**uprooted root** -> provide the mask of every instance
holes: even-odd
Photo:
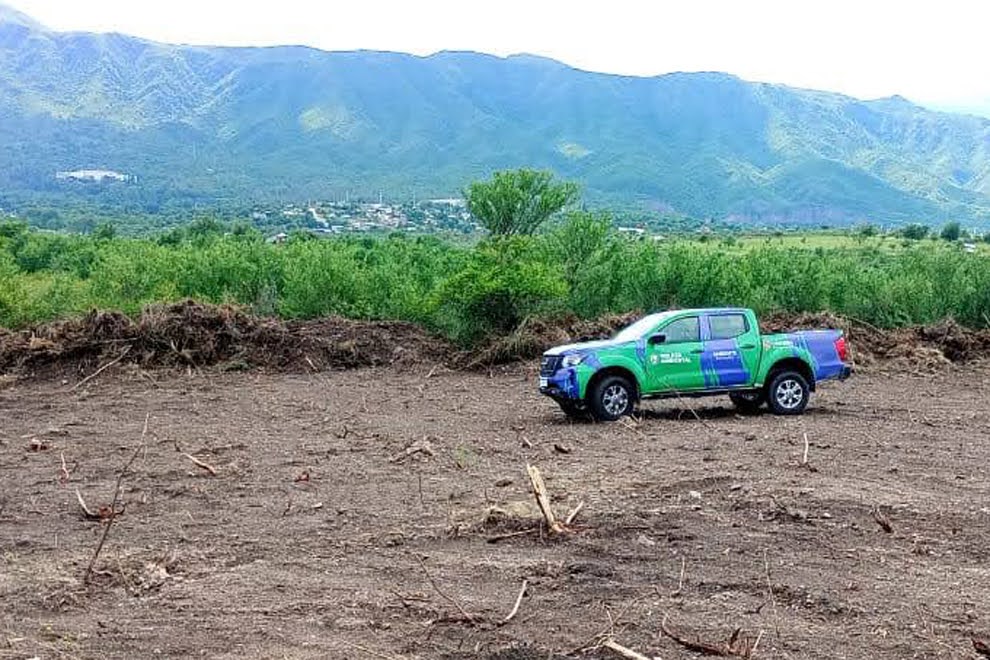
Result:
[[[740,628],[736,628],[727,641],[714,643],[702,641],[698,638],[691,639],[672,630],[668,625],[665,618],[661,623],[661,631],[677,643],[688,650],[710,656],[750,658],[757,647],[760,637],[751,638],[743,634]]]

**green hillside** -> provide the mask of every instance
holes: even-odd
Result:
[[[640,78],[588,73],[537,56],[496,57],[474,53],[444,52],[425,58],[385,52],[326,52],[300,47],[245,49],[170,46],[114,34],[55,33],[8,9],[0,11],[0,207],[67,199],[153,212],[161,206],[379,195],[397,199],[447,196],[495,169],[522,166],[554,169],[561,176],[582,182],[589,202],[673,211],[697,217],[800,223],[960,219],[990,225],[990,120],[929,111],[897,97],[876,101],[744,81],[719,72]],[[55,179],[55,172],[103,168],[136,177],[132,182],[98,184]]]

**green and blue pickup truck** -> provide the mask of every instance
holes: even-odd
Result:
[[[754,311],[738,308],[673,310],[648,315],[617,333],[612,339],[556,347],[543,354],[540,371],[540,392],[554,399],[565,413],[575,418],[590,413],[596,420],[613,421],[632,412],[638,400],[653,398],[690,397],[727,394],[738,408],[753,411],[765,404],[776,414],[795,415],[803,412],[819,381],[849,378],[846,339],[840,330],[817,330],[761,335]]]

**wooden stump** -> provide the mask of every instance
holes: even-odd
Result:
[[[552,534],[558,534],[565,531],[564,525],[557,520],[551,507],[550,499],[540,472],[535,466],[527,465],[527,470],[531,483],[534,495],[539,508],[546,522],[548,530]]]

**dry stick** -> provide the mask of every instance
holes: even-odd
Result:
[[[626,604],[624,608],[613,618],[606,605],[606,612],[609,618],[609,624],[593,635],[584,645],[571,650],[563,655],[570,656],[582,651],[598,647],[602,645],[602,639],[610,639],[614,632],[615,626],[627,613],[631,608],[649,595],[649,591],[635,598]]]
[[[700,417],[695,408],[685,399],[681,395],[677,389],[672,389],[673,392],[681,405],[685,406],[695,418],[699,422],[713,433],[719,430],[716,427]]]
[[[867,322],[852,316],[846,316],[847,319],[861,325],[871,329],[877,332],[884,332],[880,328]]]
[[[642,437],[646,437],[646,434],[641,430],[637,428],[632,424],[627,421],[627,420],[620,418],[619,422],[623,426]]]
[[[705,642],[697,639],[693,641],[674,632],[667,626],[667,615],[661,622],[661,631],[674,641],[688,650],[706,655],[725,656],[734,655],[728,647],[723,647]]]
[[[425,563],[421,558],[417,557],[417,559],[424,573],[434,589],[443,599],[454,605],[467,621],[471,622],[472,624],[476,622],[476,617],[475,617],[469,613],[455,600],[442,591],[428,570]]]
[[[583,508],[585,503],[582,500],[567,516],[564,521],[564,525],[570,525],[580,512]]]
[[[97,369],[94,373],[80,381],[69,390],[70,392],[75,390],[99,375],[107,369],[121,361],[129,352],[133,346],[128,345],[119,356],[110,362]]]
[[[809,442],[808,438],[807,433],[803,433],[804,444],[804,448],[803,457],[801,463],[802,466],[806,467],[808,464]]]
[[[521,604],[521,602],[528,588],[528,581],[524,579],[520,590],[512,609],[505,619],[500,623],[503,625],[511,621],[517,614]]]
[[[686,563],[686,558],[682,556],[682,563],[679,580],[678,587],[676,591],[671,594],[673,596],[680,596],[682,593],[685,575]]]
[[[776,601],[772,586],[768,558],[768,549],[764,548],[764,555],[765,573],[774,619],[775,636],[780,640],[779,620]]]
[[[100,516],[90,510],[84,501],[79,490],[77,488],[75,492],[78,502],[85,518],[92,520],[99,520]]]
[[[535,466],[527,465],[527,470],[531,483],[534,495],[547,524],[549,530],[551,534],[562,533],[565,529],[555,518],[546,489],[546,488],[539,470]]]
[[[602,646],[609,649],[630,660],[650,660],[650,658],[615,642],[611,638],[602,643]]]
[[[70,476],[66,463],[64,456],[64,452],[60,452],[61,468],[61,481],[64,485],[69,480]]]
[[[764,631],[761,629],[758,634],[754,643],[750,648],[748,653],[748,657],[755,655],[757,649],[764,634]]]
[[[500,534],[486,538],[488,543],[496,543],[503,540],[531,534],[535,534],[541,531],[539,528],[530,529]]]
[[[144,447],[144,443],[148,428],[151,413],[147,413],[141,437],[141,443],[119,473],[117,479],[113,499],[111,503],[109,516],[101,538],[87,567],[84,578],[84,582],[88,584],[93,572],[93,568],[109,534],[110,530],[117,515],[117,504],[119,500],[123,478]]]
[[[185,452],[181,452],[182,456],[186,457],[188,459],[196,465],[206,471],[213,476],[217,476],[218,473],[216,468],[196,458],[192,455]]]

